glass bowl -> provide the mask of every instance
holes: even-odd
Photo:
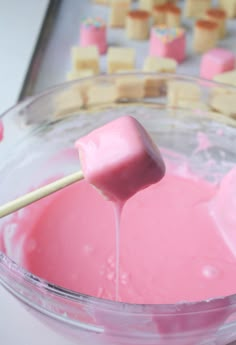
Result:
[[[4,128],[4,139],[0,144],[0,205],[40,185],[61,176],[75,172],[80,168],[78,158],[71,150],[75,140],[114,118],[127,114],[134,116],[145,126],[159,146],[165,148],[166,155],[171,151],[177,152],[180,156],[172,158],[176,160],[183,156],[187,157],[192,170],[200,174],[204,171],[204,178],[218,183],[221,178],[236,162],[236,149],[234,144],[236,137],[235,121],[236,111],[230,102],[236,95],[236,90],[228,86],[194,78],[169,74],[156,74],[136,72],[82,79],[60,85],[34,97],[28,99],[12,108],[2,116]],[[31,274],[20,266],[20,251],[11,249],[11,241],[17,230],[14,225],[8,226],[7,245],[3,248],[2,238],[6,222],[11,225],[11,215],[0,220],[0,287],[1,312],[0,333],[5,345],[14,343],[21,344],[44,344],[55,343],[60,345],[79,344],[156,344],[228,344],[236,339],[236,295],[191,303],[183,302],[176,304],[156,305],[130,304],[110,301],[81,294],[62,288]],[[212,146],[197,150],[198,144],[197,133],[207,134]],[[17,216],[21,217],[23,211],[18,212]],[[213,161],[217,164],[208,164],[209,160]]]

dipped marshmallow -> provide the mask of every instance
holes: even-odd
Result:
[[[235,65],[235,55],[229,50],[228,50],[221,48],[213,48],[202,56],[200,67],[200,76],[203,78],[209,79],[213,79],[215,76],[225,72],[233,70]]]
[[[151,56],[166,57],[171,58],[175,60],[180,64],[185,58],[186,52],[185,54],[186,47],[185,30],[181,28],[169,28],[165,26],[157,26],[152,28],[151,33],[150,41],[149,54]]]
[[[96,46],[100,54],[105,54],[107,49],[106,27],[105,21],[101,18],[99,17],[95,17],[97,18],[86,18],[82,23],[80,29],[80,47]]]
[[[154,143],[149,135],[139,122],[134,118],[130,116],[123,116],[97,129],[78,140],[75,145],[78,150],[83,172],[85,179],[103,194],[108,200],[124,202],[125,201],[141,190],[153,184],[158,182],[164,177],[165,171],[165,165],[158,148]]]

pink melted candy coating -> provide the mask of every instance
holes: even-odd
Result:
[[[112,201],[125,201],[141,190],[161,180],[165,173],[165,166],[162,158],[160,152],[146,131],[137,120],[130,116],[123,116],[95,130],[86,136],[79,139],[75,144],[78,149],[83,172],[86,180],[91,184],[101,191],[106,198]]]
[[[208,79],[212,79],[217,75],[227,71],[233,70],[235,66],[235,58],[234,54],[230,51],[225,49],[219,48],[214,48],[203,55],[201,63],[200,72],[200,77]]]
[[[223,217],[225,213],[232,217],[235,208],[230,196],[230,186],[236,176],[230,175],[225,179],[220,188],[190,173],[183,172],[167,166],[167,173],[161,181],[136,194],[125,205],[121,221],[120,264],[120,287],[119,300],[132,303],[174,303],[182,301],[196,301],[235,293],[236,258],[223,237],[210,211],[218,212],[218,217]],[[57,285],[83,293],[107,299],[115,299],[115,223],[113,207],[86,181],[81,181],[61,191],[26,208],[23,212],[14,214],[9,222],[16,228],[13,236],[8,239],[9,223],[2,227],[3,241],[7,254],[31,272]],[[229,223],[222,219],[220,225],[225,232],[233,230],[233,222]],[[216,205],[210,205],[216,197]],[[204,323],[208,322],[207,314]],[[21,254],[19,259],[17,252]]]

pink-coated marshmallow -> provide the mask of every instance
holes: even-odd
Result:
[[[95,130],[86,136],[79,139],[75,145],[79,152],[80,160],[85,179],[100,191],[108,199],[112,201],[125,201],[141,190],[161,180],[165,173],[165,165],[158,149],[146,131],[136,119],[130,116],[123,116]]]
[[[4,133],[4,129],[3,124],[1,118],[0,120],[0,141],[4,140],[3,139]]]
[[[162,28],[154,27],[151,32],[149,52],[149,55],[154,56],[171,58],[175,60],[180,63],[185,60],[186,54],[186,46],[185,31],[180,28]]]
[[[84,24],[82,24],[80,30],[80,46],[84,47],[91,46],[95,46],[97,47],[100,54],[105,54],[107,50],[106,25],[105,27],[105,25],[98,27],[91,25],[88,26]]]
[[[224,72],[233,70],[235,65],[235,58],[234,54],[230,51],[225,49],[219,48],[214,48],[203,55],[201,62],[200,71],[200,75],[202,78],[209,79],[213,79],[215,76]]]

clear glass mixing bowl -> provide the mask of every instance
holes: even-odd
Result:
[[[236,112],[230,101],[236,96],[236,89],[224,85],[177,75],[131,73],[85,79],[64,84],[29,99],[9,110],[2,118],[5,132],[4,139],[0,144],[0,205],[44,183],[48,180],[77,171],[80,167],[77,155],[70,152],[76,139],[108,121],[124,114],[135,116],[148,130],[158,145],[186,156],[192,169],[200,173],[204,170],[206,179],[217,181],[236,163],[236,133],[234,116]],[[4,345],[20,344],[55,344],[59,345],[80,344],[182,344],[228,344],[236,339],[236,295],[193,303],[181,303],[173,305],[138,305],[108,301],[66,290],[31,274],[18,265],[20,253],[12,251],[9,244],[17,228],[15,224],[4,230],[4,224],[12,220],[11,216],[0,220],[0,233],[6,231],[8,246],[0,242],[0,282],[2,286],[0,290],[0,335]],[[197,132],[206,133],[212,143],[211,147],[196,152],[196,136]],[[209,159],[217,163],[208,166]],[[19,218],[24,210],[16,214]]]

